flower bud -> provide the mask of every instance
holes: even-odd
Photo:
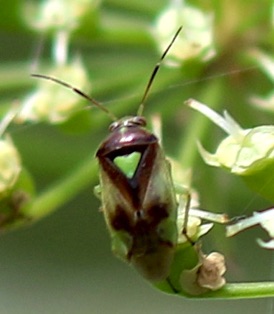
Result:
[[[226,169],[232,173],[242,177],[245,182],[248,186],[267,199],[274,200],[274,182],[273,178],[274,160],[274,126],[269,125],[256,127],[251,129],[242,129],[232,117],[225,111],[224,118],[205,105],[194,100],[188,100],[188,105],[206,116],[225,131],[228,135],[219,145],[215,154],[211,154],[204,149],[200,143],[198,147],[202,157],[207,164],[217,167],[221,167]]]
[[[215,50],[213,40],[213,15],[205,12],[193,6],[191,6],[186,3],[178,1],[172,1],[170,5],[165,9],[157,19],[154,33],[158,43],[160,51],[163,51],[171,37],[180,26],[183,26],[183,30],[171,48],[167,57],[177,64],[181,64],[183,60],[196,59],[203,61],[207,61],[215,55]]]
[[[226,281],[223,276],[226,271],[225,260],[223,255],[217,252],[213,252],[208,255],[204,255],[197,246],[197,252],[199,255],[199,261],[195,267],[191,269],[187,269],[182,272],[180,278],[180,283],[184,291],[191,295],[198,295],[202,294],[211,290],[213,291],[217,290],[221,288],[225,285]]]
[[[38,88],[28,96],[26,98],[22,103],[22,107],[16,118],[17,122],[22,123],[26,121],[38,122],[42,122],[42,121],[54,124],[64,122],[73,116],[73,115],[84,107],[81,97],[70,90],[70,89],[44,79],[37,79]],[[57,66],[52,70],[47,73],[47,75],[60,79],[67,80],[69,77],[69,84],[76,86],[81,90],[85,90],[88,85],[88,78],[84,67],[79,59],[75,59],[71,64]]]
[[[213,252],[205,257],[205,254],[202,258],[202,264],[199,268],[199,271],[197,281],[198,285],[204,288],[215,291],[223,287],[226,282],[226,280],[222,277],[226,271],[225,260],[223,255],[217,252]]]
[[[21,170],[21,161],[18,153],[11,140],[7,138],[8,139],[0,139],[0,200],[4,197],[9,193],[16,183],[20,174]]]
[[[37,30],[47,31],[53,29],[57,30],[64,29],[68,31],[74,29],[78,26],[79,20],[88,10],[91,6],[97,4],[98,2],[97,0],[93,1],[89,0],[48,0],[46,1],[41,1],[38,6],[33,4],[35,3],[28,2],[27,5],[24,2],[24,17],[27,23],[33,28]]]

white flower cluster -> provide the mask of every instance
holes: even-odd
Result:
[[[159,50],[162,51],[167,45],[170,38],[179,26],[183,26],[183,31],[179,38],[176,41],[171,49],[167,58],[176,64],[180,64],[184,61],[190,59],[197,59],[201,61],[206,61],[214,57],[215,53],[213,27],[213,14],[205,12],[180,0],[181,1],[171,1],[171,4],[161,13],[156,22],[154,33],[156,39],[159,45]]]

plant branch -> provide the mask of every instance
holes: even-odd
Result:
[[[49,214],[53,212],[61,206],[69,201],[88,185],[91,183],[96,176],[97,170],[97,164],[95,158],[89,157],[83,164],[66,177],[54,184],[47,190],[36,197],[31,204],[30,204],[23,209],[23,214],[32,219],[32,220],[36,220],[40,219]]]
[[[226,284],[223,288],[217,291],[213,291],[208,293],[203,296],[203,298],[226,299],[240,299],[259,298],[274,297],[274,282],[250,282],[248,283],[230,283]]]

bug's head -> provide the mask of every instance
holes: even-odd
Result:
[[[146,125],[146,121],[145,117],[141,116],[126,116],[128,117],[124,117],[118,120],[113,122],[109,127],[109,131],[112,132],[113,132],[122,128],[141,127],[145,127]]]

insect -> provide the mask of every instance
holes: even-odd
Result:
[[[157,137],[151,132],[146,129],[146,120],[142,115],[145,102],[154,79],[165,56],[181,31],[181,26],[177,31],[153,70],[148,82],[136,116],[130,116],[119,119],[100,103],[73,86],[56,78],[44,75],[34,74],[32,76],[53,81],[70,89],[86,99],[106,113],[113,121],[109,128],[110,134],[101,144],[95,155],[98,160],[100,176],[100,185],[97,191],[102,203],[102,211],[111,237],[112,247],[114,254],[135,267],[139,273],[160,290],[170,294],[195,295],[205,293],[206,291],[219,289],[225,284],[225,280],[222,276],[225,270],[224,259],[222,255],[216,252],[207,256],[202,253],[200,244],[196,244],[197,239],[211,229],[214,224],[209,224],[199,227],[202,219],[221,223],[228,221],[225,215],[196,210],[190,206],[190,194],[183,186],[176,184],[176,191],[172,178],[170,164],[166,157]],[[199,217],[199,222],[190,222],[192,216]],[[192,229],[191,237],[186,231]],[[181,202],[184,196],[186,202]]]
[[[113,121],[109,128],[110,134],[101,144],[96,154],[98,160],[100,173],[100,195],[104,217],[111,237],[112,247],[114,254],[133,265],[145,278],[152,282],[161,282],[168,277],[175,252],[178,234],[177,227],[177,204],[175,191],[171,175],[170,166],[156,136],[146,129],[146,119],[142,116],[144,105],[153,81],[163,60],[183,27],[180,27],[177,31],[153,70],[147,85],[136,116],[125,117],[119,120],[100,103],[76,88],[55,78],[34,73],[32,76],[53,81],[71,89],[78,94],[83,97],[108,114]]]

